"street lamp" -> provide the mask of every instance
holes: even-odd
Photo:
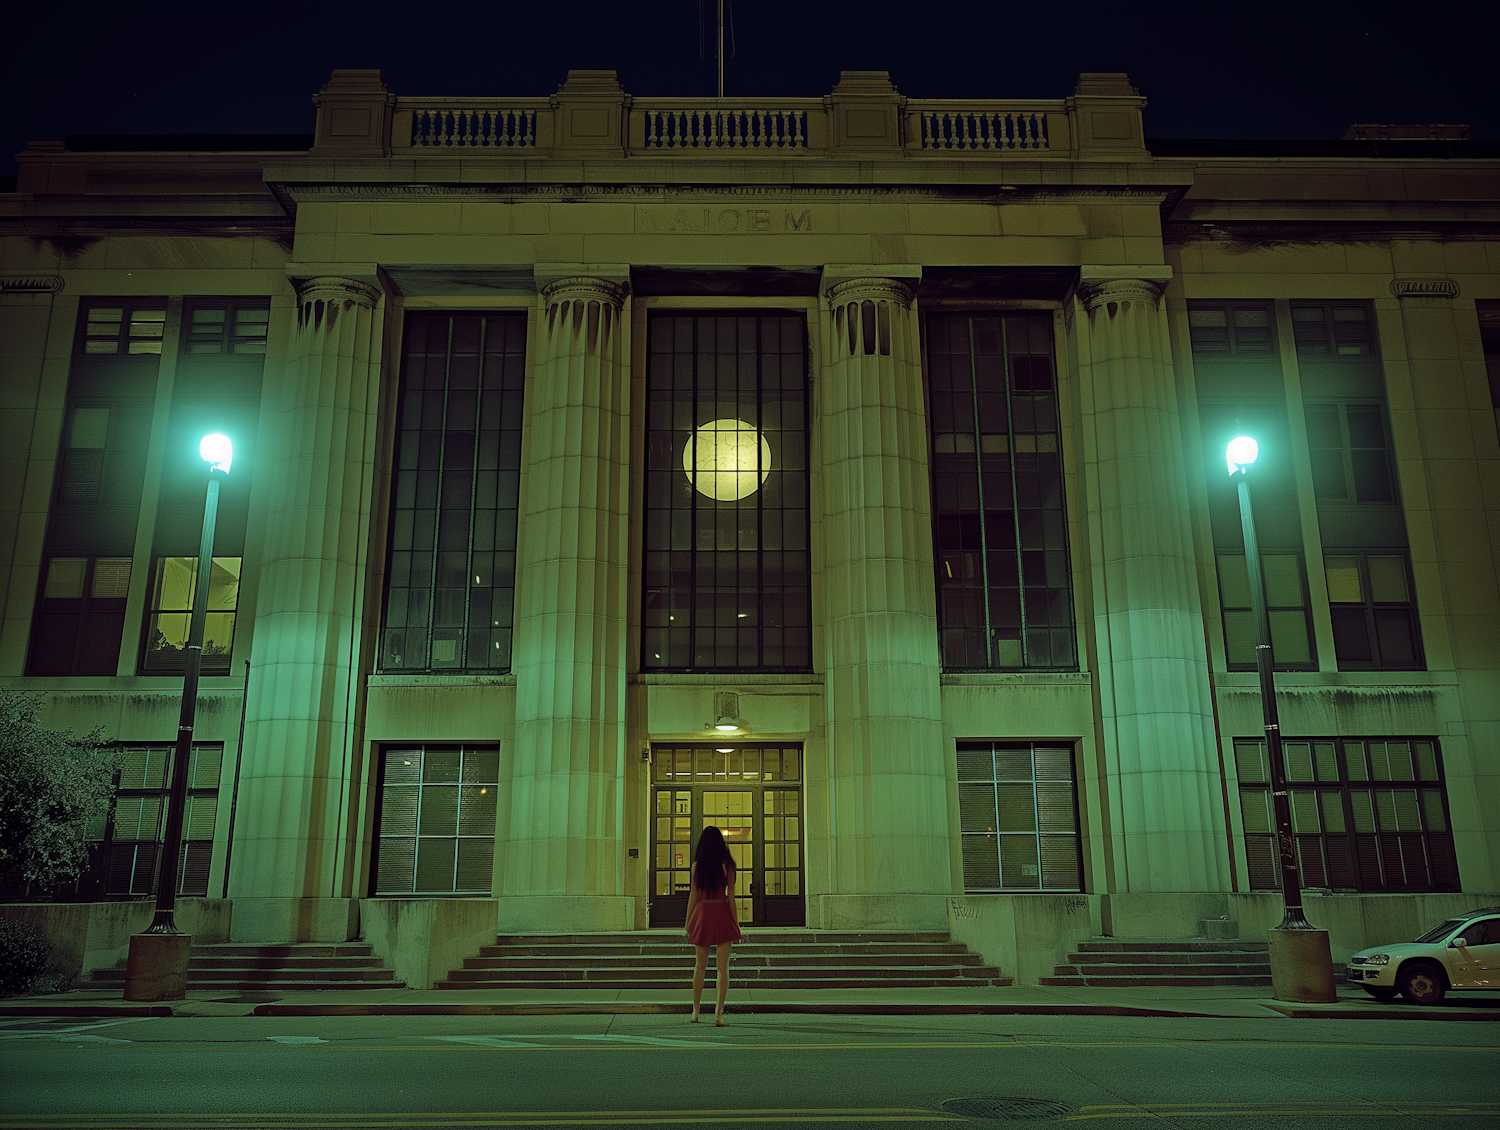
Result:
[[[182,846],[182,828],[186,804],[199,675],[212,566],[215,524],[221,481],[228,475],[233,455],[232,441],[226,436],[216,433],[202,437],[198,452],[208,465],[207,491],[186,651],[183,691],[153,921],[142,934],[131,935],[124,997],[128,1000],[165,1000],[184,999],[191,937],[179,930],[175,922],[175,903]]]
[[[1336,998],[1327,932],[1312,928],[1303,911],[1301,880],[1292,825],[1275,690],[1272,643],[1249,486],[1249,474],[1259,455],[1259,445],[1253,437],[1241,435],[1231,440],[1225,452],[1229,476],[1237,485],[1249,587],[1257,634],[1256,655],[1277,836],[1281,865],[1284,914],[1281,924],[1268,932],[1274,996],[1278,999],[1302,1001],[1331,1001]]]

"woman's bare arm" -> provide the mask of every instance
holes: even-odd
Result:
[[[699,899],[699,893],[696,882],[696,863],[691,865],[690,874],[690,891],[687,912],[689,919]]]

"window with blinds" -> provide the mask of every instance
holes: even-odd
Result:
[[[525,314],[508,313],[479,316],[428,314],[410,316],[406,326],[381,649],[381,670],[494,673],[510,669],[526,330]]]
[[[1315,668],[1313,626],[1301,554],[1262,553],[1261,557],[1263,585],[1270,627],[1275,670],[1303,670]],[[1218,574],[1227,663],[1229,670],[1255,670],[1258,634],[1253,612],[1246,559],[1242,553],[1217,555]]]
[[[57,556],[46,560],[42,591],[34,625],[34,636],[28,671],[31,675],[117,675],[132,560],[127,556]]]
[[[1408,553],[1335,552],[1325,551],[1324,562],[1337,661],[1340,670],[1376,669],[1422,669],[1424,665]]]
[[[1072,746],[1024,743],[958,742],[957,765],[964,885],[965,892],[1008,891],[1078,891],[1083,889],[1077,802]]]
[[[185,670],[191,615],[197,581],[197,558],[165,557],[156,561],[147,620],[142,670],[180,672]],[[200,667],[202,674],[223,674],[230,671],[242,561],[239,557],[213,557],[211,565]]]
[[[382,749],[380,764],[380,799],[377,858],[373,873],[374,896],[419,894],[487,896],[491,893],[496,827],[499,747],[495,746],[424,745]]]
[[[1303,886],[1378,892],[1457,891],[1460,887],[1438,741],[1428,738],[1314,738],[1283,741],[1292,822]],[[1280,887],[1280,863],[1277,851],[1268,759],[1261,739],[1235,739],[1234,747],[1250,883],[1255,890]]]
[[[166,743],[126,745],[112,814],[98,820],[87,829],[94,889],[104,897],[154,895],[176,747]],[[186,897],[207,896],[223,753],[222,743],[194,743],[189,767],[187,804],[183,827],[183,856],[180,862],[178,895]],[[91,885],[87,877],[78,884],[81,892]]]

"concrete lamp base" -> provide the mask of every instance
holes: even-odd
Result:
[[[157,934],[139,933],[130,937],[124,999],[130,1001],[154,1001],[181,1000],[185,998],[191,934]]]
[[[1285,1001],[1309,1003],[1329,1003],[1337,1000],[1328,931],[1318,930],[1294,930],[1272,929],[1267,932],[1274,999]]]

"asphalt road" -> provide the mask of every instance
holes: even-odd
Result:
[[[1103,1127],[1361,1127],[1500,1127],[1500,1025],[1491,1023],[1079,1017],[856,1017],[731,1015],[730,1027],[690,1026],[682,1016],[183,1018],[0,1020],[0,1128],[158,1128],[653,1127],[850,1127],[1005,1126],[1024,1113],[1026,1125],[1080,1120]],[[954,1107],[951,1100],[998,1100],[990,1107]]]

